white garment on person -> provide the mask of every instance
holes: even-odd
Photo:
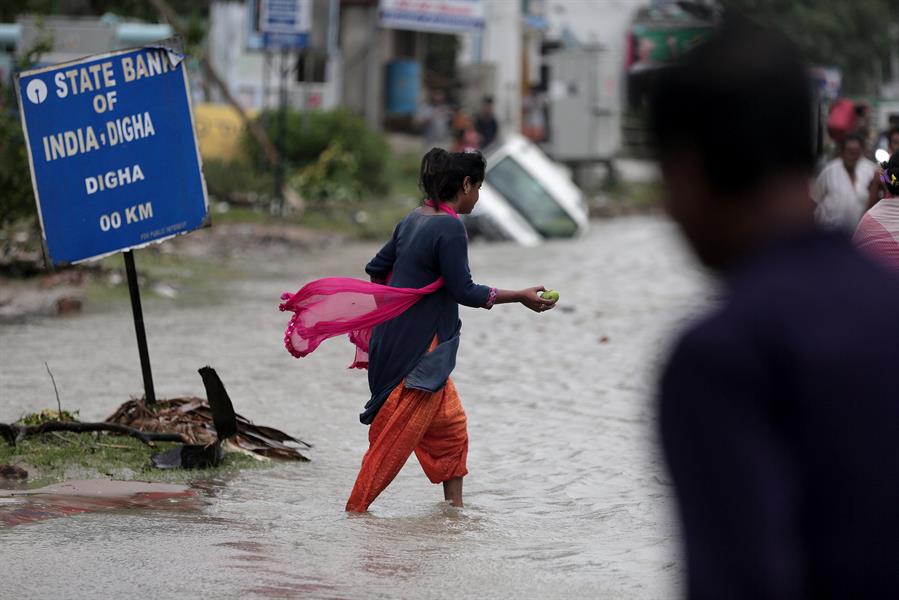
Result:
[[[854,184],[841,158],[837,158],[829,162],[818,176],[812,190],[812,196],[817,205],[816,216],[819,223],[826,227],[854,231],[866,209],[869,199],[869,187],[876,173],[876,164],[865,158],[859,158],[855,168],[855,179]]]
[[[452,117],[452,112],[448,105],[441,104],[426,104],[420,108],[416,117],[417,121],[423,125],[423,139],[426,146],[433,145],[444,145],[450,141],[450,121]]]

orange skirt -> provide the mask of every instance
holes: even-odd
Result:
[[[402,381],[392,392],[379,411],[369,430],[370,446],[363,459],[361,468],[346,507],[347,511],[364,512],[396,476],[414,451],[426,475],[432,483],[439,483],[468,474],[466,465],[468,448],[467,419],[454,384],[449,378],[444,387],[435,393],[405,388]]]

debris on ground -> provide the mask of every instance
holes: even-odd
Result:
[[[83,303],[81,298],[70,296],[63,296],[65,297],[58,298],[55,303],[55,309],[57,314],[62,316],[67,315],[77,314],[82,311]]]
[[[17,471],[13,465],[27,455],[29,469],[38,465],[38,476],[51,472],[61,472],[69,464],[110,476],[119,468],[119,477],[130,478],[126,471],[139,470],[149,475],[153,469],[196,469],[220,466],[228,451],[233,457],[224,464],[232,464],[252,458],[258,461],[277,459],[309,461],[306,451],[310,445],[277,429],[255,424],[235,412],[224,385],[214,369],[207,366],[199,370],[206,388],[207,400],[195,397],[162,400],[152,404],[133,399],[125,403],[103,423],[89,423],[78,421],[78,411],[50,410],[29,414],[12,424],[0,423],[0,440],[6,439],[7,447],[0,447],[0,478],[27,477],[25,470]],[[140,450],[141,445],[126,439],[112,443],[100,441],[108,439],[104,434],[124,435],[140,441],[143,447],[157,448],[155,442],[177,442],[174,446],[166,444],[151,456]]]
[[[116,423],[146,432],[172,432],[181,434],[188,444],[209,446],[225,440],[236,447],[265,457],[292,460],[309,461],[304,451],[312,446],[275,428],[255,424],[235,412],[220,380],[211,368],[200,369],[208,395],[218,410],[214,410],[209,401],[196,397],[187,397],[159,400],[150,406],[143,400],[133,399],[121,405],[115,413],[105,420],[109,423]],[[221,437],[217,430],[217,425],[221,431]]]
[[[0,464],[0,478],[11,479],[27,479],[29,473],[24,469],[15,465],[7,464]]]
[[[211,409],[207,401],[197,397],[183,397],[156,401],[155,405],[148,405],[142,400],[133,399],[121,405],[115,413],[107,418],[107,422],[123,424],[144,431],[163,431],[181,433],[188,443],[205,445],[214,444],[218,440],[213,422]],[[240,414],[235,414],[237,425],[237,434],[228,440],[237,447],[266,457],[305,461],[309,460],[298,447],[311,448],[308,444],[274,428],[254,424]]]
[[[195,444],[181,444],[161,453],[156,454],[151,457],[151,463],[155,468],[166,469],[180,468],[189,469],[207,468],[218,466],[224,458],[224,452],[219,442],[207,445]]]

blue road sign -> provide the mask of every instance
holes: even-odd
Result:
[[[181,56],[158,46],[114,52],[23,72],[17,76],[16,86],[31,168],[33,185],[47,254],[53,265],[73,263],[157,242],[207,225],[207,196],[192,116],[186,68]]]
[[[302,49],[308,46],[312,15],[311,11],[312,5],[311,0],[257,0],[259,4],[259,29],[262,47],[271,49],[282,48]]]
[[[305,33],[290,33],[268,32],[261,32],[262,47],[269,49],[280,49],[284,48],[293,49],[302,49],[307,47],[309,36]]]

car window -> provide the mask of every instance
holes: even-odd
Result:
[[[544,237],[569,237],[575,234],[578,227],[576,221],[561,207],[538,181],[519,163],[511,157],[505,157],[489,170],[485,179],[536,230]]]

